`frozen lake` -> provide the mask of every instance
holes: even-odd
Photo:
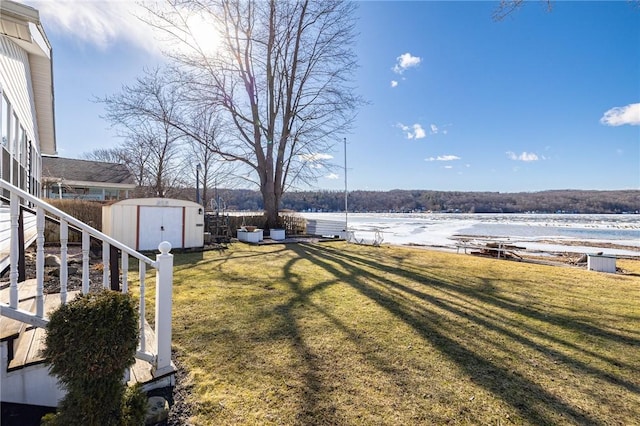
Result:
[[[614,255],[636,256],[640,257],[640,215],[583,215],[561,214],[421,214],[379,214],[349,213],[348,218],[349,230],[354,231],[357,238],[371,239],[376,229],[383,233],[385,243],[404,245],[419,245],[454,248],[458,238],[505,240],[531,250],[554,251],[567,251],[585,253],[603,252]],[[304,218],[344,221],[345,213],[300,213]],[[614,244],[624,247],[608,248],[607,244]]]

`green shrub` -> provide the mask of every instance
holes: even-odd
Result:
[[[135,386],[129,387],[125,390],[123,401],[122,420],[121,424],[124,426],[138,426],[144,423],[147,410],[147,396],[142,390],[141,384],[136,384]]]
[[[67,392],[54,419],[48,420],[51,425],[68,425],[72,424],[93,425],[126,425],[124,418],[131,418],[130,410],[137,412],[137,408],[127,407],[124,401],[126,384],[122,381],[126,368],[133,364],[138,338],[137,309],[134,301],[129,295],[105,290],[80,296],[68,304],[62,306],[52,314],[47,328],[46,347],[43,353],[52,372],[66,388]],[[134,393],[126,399],[137,406],[140,400]]]

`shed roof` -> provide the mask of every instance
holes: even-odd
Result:
[[[109,184],[117,186],[124,186],[134,188],[136,185],[130,171],[124,164],[65,158],[59,157],[42,157],[42,180],[58,180],[62,179],[66,184],[99,184],[96,186],[105,186],[100,184]]]
[[[117,206],[134,206],[157,207],[189,207],[202,209],[203,206],[188,200],[165,198],[159,198],[133,198],[121,200],[114,203],[108,207]]]

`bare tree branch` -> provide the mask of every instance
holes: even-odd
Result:
[[[512,15],[517,10],[524,6],[526,0],[500,0],[499,6],[496,9],[493,14],[493,20],[498,21],[502,21],[508,16]],[[540,2],[546,3],[547,12],[550,12],[552,9],[552,0],[537,0]]]
[[[167,0],[167,8],[148,7],[152,17],[148,22],[175,42],[176,48],[166,53],[172,62],[171,78],[156,73],[139,80],[131,87],[125,87],[119,96],[104,99],[111,121],[129,129],[143,128],[141,120],[154,124],[164,139],[155,141],[158,148],[177,140],[191,141],[198,144],[221,163],[236,162],[235,174],[255,182],[261,190],[268,223],[275,227],[281,199],[285,190],[297,182],[312,182],[327,170],[322,163],[328,160],[326,154],[349,130],[361,100],[355,93],[352,81],[357,62],[353,49],[355,39],[354,20],[355,2],[336,0],[257,1],[243,0]],[[208,52],[189,25],[195,18],[207,21],[220,44],[217,53]],[[216,124],[215,137],[209,132],[214,115]],[[161,165],[159,153],[154,156],[154,164]]]

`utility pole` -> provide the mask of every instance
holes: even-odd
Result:
[[[199,162],[196,166],[196,203],[200,205],[201,204],[200,201],[199,178],[199,174],[201,169],[201,165]]]
[[[345,232],[348,232],[348,197],[347,174],[347,140],[345,136],[344,141],[344,182],[345,188],[344,193],[345,191],[344,198],[345,220]]]

